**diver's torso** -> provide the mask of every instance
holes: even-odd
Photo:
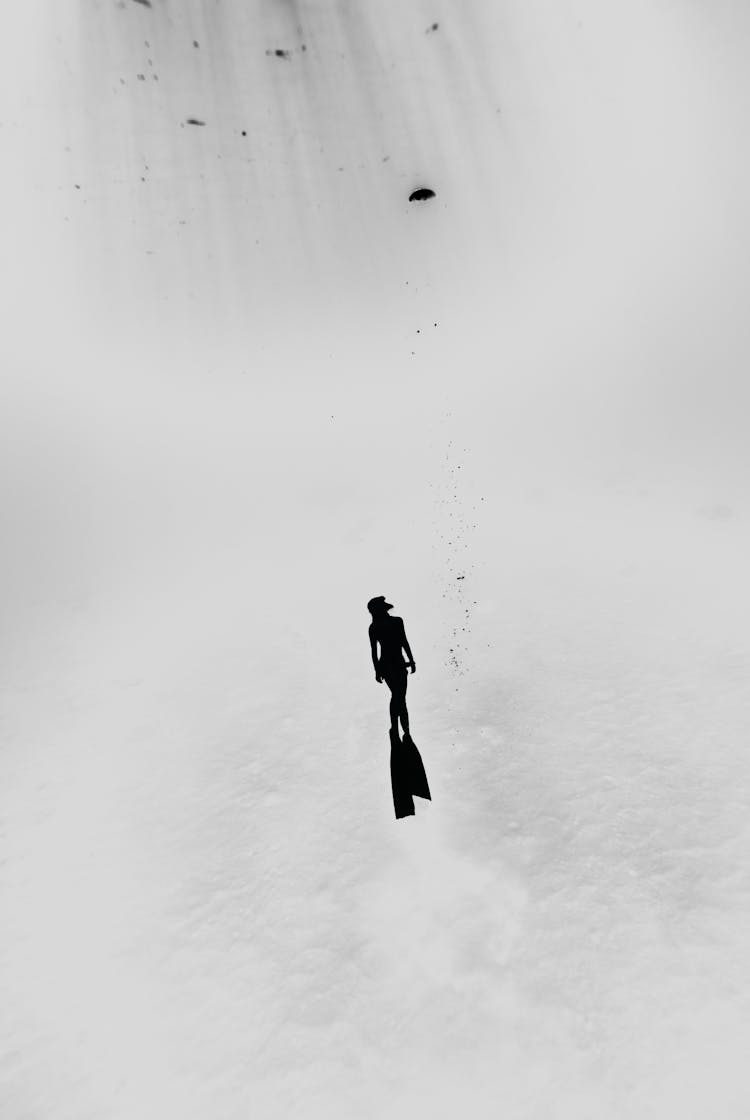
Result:
[[[405,664],[402,653],[402,642],[403,626],[401,618],[388,618],[374,624],[373,629],[375,637],[380,644],[380,663],[384,666],[403,667]]]

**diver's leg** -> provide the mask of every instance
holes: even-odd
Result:
[[[389,708],[391,721],[391,731],[396,732],[398,731],[398,722],[400,709],[400,705],[397,693],[392,691]]]
[[[405,700],[405,698],[402,703],[401,712],[401,721],[404,733],[408,736],[410,732],[408,711]]]
[[[409,719],[406,701],[407,678],[405,674],[404,676],[401,689],[399,693],[400,707],[400,712],[399,712],[404,733],[407,735],[409,734]]]
[[[383,676],[391,692],[390,704],[389,707],[391,723],[391,732],[398,734],[398,721],[400,709],[398,686],[389,674],[388,676]]]

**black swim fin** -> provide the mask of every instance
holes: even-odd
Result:
[[[408,776],[409,789],[412,794],[421,798],[431,800],[431,796],[422,758],[409,733],[404,736],[402,747],[405,754],[405,764]]]

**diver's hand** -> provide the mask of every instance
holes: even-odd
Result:
[[[416,668],[415,663],[412,659],[412,661],[406,663],[408,668],[412,669],[411,670],[412,675],[416,672]]]

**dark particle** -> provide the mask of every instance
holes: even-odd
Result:
[[[186,123],[190,125],[199,126],[205,126],[205,121],[196,118],[187,118]]]
[[[424,201],[435,197],[435,192],[428,188],[418,188],[410,194],[409,199],[410,202],[415,201]]]
[[[195,48],[199,48],[199,43],[198,41],[194,39],[193,42],[193,47]]]
[[[438,30],[439,26],[439,22],[435,22],[431,24],[431,25],[426,31],[426,33],[434,32]]]
[[[266,55],[270,57],[276,57],[285,59],[290,60],[290,51],[283,49],[275,49],[273,50],[266,50]]]
[[[242,130],[241,134],[244,138],[245,137],[247,136],[247,132],[246,130]]]
[[[151,0],[135,0],[133,1],[149,8],[153,7],[152,6]]]

